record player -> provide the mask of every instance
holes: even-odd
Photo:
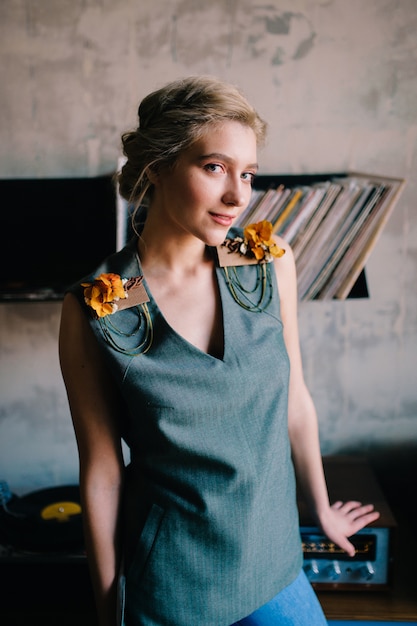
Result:
[[[76,553],[83,550],[83,533],[79,487],[75,485],[68,485],[38,490],[21,497],[16,496],[9,491],[6,483],[2,482],[0,486],[1,501],[0,512],[0,543],[2,547],[2,557],[12,554],[41,554],[69,552]]]

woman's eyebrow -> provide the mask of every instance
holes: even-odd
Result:
[[[204,154],[198,157],[198,160],[201,161],[209,159],[213,159],[222,160],[230,163],[234,162],[234,159],[225,154],[221,153],[213,152],[214,153]],[[251,163],[253,164],[249,164],[245,167],[253,169],[258,170],[258,163]]]

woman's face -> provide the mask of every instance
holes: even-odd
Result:
[[[154,217],[158,217],[165,234],[171,232],[180,237],[195,237],[210,245],[217,245],[223,242],[229,228],[247,206],[251,196],[252,182],[257,170],[257,148],[255,132],[250,128],[234,121],[228,121],[214,126],[209,126],[202,137],[180,155],[173,169],[164,169],[157,173],[152,181],[154,185],[154,192],[150,209]]]

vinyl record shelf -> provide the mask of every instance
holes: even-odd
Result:
[[[405,179],[349,171],[343,172],[294,175],[278,174],[260,175],[256,177],[251,203],[242,215],[238,225],[243,226],[266,219],[273,224],[273,232],[283,237],[293,248],[297,268],[299,295],[300,300],[324,300],[369,297],[369,292],[365,274],[365,265],[403,190]]]

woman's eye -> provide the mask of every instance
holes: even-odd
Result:
[[[244,172],[242,175],[242,179],[248,182],[253,183],[255,178],[255,174],[252,172]]]
[[[223,167],[219,164],[214,163],[210,163],[205,165],[205,169],[211,172],[217,173],[223,171],[222,168]]]

